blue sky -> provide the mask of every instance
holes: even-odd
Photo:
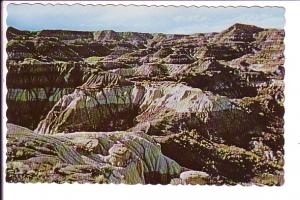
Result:
[[[241,7],[236,8],[230,7],[225,8],[223,7],[197,7],[168,7],[112,6],[93,6],[71,5],[73,6],[61,5],[43,5],[37,4],[33,5],[25,4],[18,5],[14,4],[9,4],[7,8],[8,14],[7,21],[7,25],[23,30],[61,29],[76,30],[105,30],[126,31],[147,32],[176,33],[187,34],[191,33],[221,31],[237,22],[256,25],[261,27],[270,28],[284,28],[284,9],[277,7],[253,7],[249,8]]]

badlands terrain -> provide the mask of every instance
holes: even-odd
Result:
[[[175,184],[252,185],[283,185],[284,145],[283,126],[284,104],[284,42],[284,31],[277,29],[266,29],[246,24],[235,24],[220,33],[197,33],[189,35],[127,32],[118,32],[107,30],[90,32],[61,30],[21,31],[9,26],[6,34],[8,39],[7,50],[8,57],[6,82],[7,88],[7,155],[6,182],[58,182],[148,184]]]

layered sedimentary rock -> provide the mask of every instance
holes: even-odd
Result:
[[[140,132],[78,132],[67,134],[59,134],[50,136],[32,133],[30,130],[14,125],[8,124],[8,131],[7,136],[8,140],[7,147],[8,152],[7,157],[7,173],[6,180],[10,182],[33,182],[37,181],[48,182],[67,182],[74,181],[96,183],[117,183],[138,184],[157,183],[166,184],[170,182],[171,178],[178,177],[182,169],[175,161],[165,156],[161,152],[160,145],[155,142],[152,138]]]
[[[217,184],[254,184],[283,185],[283,161],[284,69],[283,40],[285,31],[277,29],[266,29],[244,24],[236,24],[219,33],[200,33],[188,35],[156,34],[129,32],[117,32],[109,30],[91,32],[85,31],[46,30],[35,32],[18,30],[10,27],[7,31],[8,42],[7,79],[7,114],[8,122],[22,126],[9,125],[8,144],[8,161],[7,180],[12,182],[53,181],[59,182],[70,181],[108,183]]]
[[[43,134],[47,134],[63,132],[86,131],[92,131],[99,130],[103,131],[120,130],[125,130],[131,127],[134,118],[138,110],[138,106],[143,96],[143,88],[136,87],[131,83],[126,81],[119,76],[111,74],[103,74],[89,79],[85,84],[78,88],[71,94],[63,96],[53,107],[48,114],[45,119],[41,121],[36,130],[36,132]]]
[[[178,134],[174,134],[170,136],[164,136],[156,137],[156,140],[160,142],[164,153],[174,159],[179,163],[184,166],[209,173],[216,184],[224,184],[222,183],[233,184],[239,182],[246,183],[244,182],[260,183],[263,181],[270,185],[276,184],[280,186],[283,182],[283,174],[281,170],[282,160],[282,154],[273,155],[276,159],[267,158],[268,154],[265,154],[265,150],[263,146],[257,146],[257,149],[246,150],[232,145],[221,144],[213,142],[207,139],[200,134],[195,130],[190,131],[184,131]],[[264,176],[269,174],[272,178],[265,180]],[[178,150],[180,153],[175,152],[174,149]],[[260,154],[256,151],[263,152]]]
[[[9,60],[7,64],[8,70],[6,83],[8,90],[7,98],[8,110],[7,112],[8,122],[18,124],[33,129],[42,118],[53,106],[56,102],[66,94],[73,92],[75,87],[82,84],[84,65],[80,63],[68,62],[45,62],[34,59],[26,59],[22,61],[17,62]]]

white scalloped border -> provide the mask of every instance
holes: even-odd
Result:
[[[296,193],[298,189],[295,184],[300,182],[298,182],[300,167],[299,160],[300,138],[292,135],[300,135],[297,130],[293,125],[298,119],[293,110],[299,111],[294,101],[286,100],[297,96],[292,94],[300,91],[300,87],[290,87],[292,83],[288,80],[296,81],[293,73],[300,75],[300,69],[294,70],[292,67],[299,65],[297,61],[296,46],[296,35],[300,36],[300,31],[296,31],[298,23],[296,19],[300,19],[299,13],[295,9],[296,7],[300,8],[300,3],[295,4],[278,1],[277,2],[263,1],[265,2],[233,1],[218,2],[204,1],[199,2],[191,1],[175,1],[153,2],[148,1],[140,2],[128,1],[124,2],[116,1],[111,2],[106,1],[94,2],[87,1],[83,2],[73,1],[64,2],[60,1],[55,3],[47,1],[41,2],[33,2],[15,1],[14,4],[19,4],[23,3],[30,4],[49,4],[53,5],[57,4],[74,5],[72,4],[89,5],[121,5],[126,6],[130,5],[143,6],[165,6],[163,7],[173,6],[177,7],[181,6],[188,7],[234,7],[279,7],[285,9],[285,30],[286,34],[285,39],[286,48],[285,49],[286,87],[285,94],[286,98],[285,105],[286,110],[285,119],[285,158],[286,162],[285,169],[287,177],[290,181],[278,189],[275,187],[269,188],[265,188],[252,187],[244,188],[240,186],[231,187],[230,191],[235,193],[228,194],[228,187],[206,186],[197,187],[165,186],[162,191],[160,186],[143,186],[137,185],[133,187],[124,185],[120,186],[111,185],[101,185],[101,188],[97,185],[64,184],[64,186],[56,184],[34,184],[26,184],[27,186],[23,184],[5,184],[4,188],[9,188],[11,192],[18,196],[19,198],[23,198],[24,191],[32,192],[36,192],[40,195],[28,195],[33,199],[53,199],[53,195],[56,200],[60,197],[71,199],[85,199],[87,195],[91,198],[104,198],[104,193],[107,198],[115,197],[125,199],[125,194],[139,194],[139,196],[132,195],[127,199],[153,199],[160,195],[159,197],[164,198],[180,199],[185,198],[200,198],[202,197],[211,199],[212,196],[220,198],[230,197],[232,199],[252,199],[256,196],[262,198],[280,199],[290,197],[292,200],[292,195],[290,192]],[[6,90],[5,86],[2,91],[2,102],[5,102]],[[5,77],[6,73],[4,68],[2,68],[2,83],[5,83]],[[2,117],[5,116],[6,104],[2,109]],[[4,17],[2,13],[2,23],[6,18],[6,13],[4,10]],[[64,196],[65,188],[69,192],[68,196]],[[2,137],[2,145],[6,143],[5,137]],[[1,2],[2,6],[6,6],[9,2]],[[287,23],[287,19],[290,20],[294,18],[292,23]],[[2,125],[2,130],[5,131],[6,127]],[[1,66],[5,66],[4,58]],[[7,37],[2,33],[2,39]],[[93,192],[89,196],[86,192]],[[6,40],[2,45],[6,46]],[[44,189],[51,187],[52,190]],[[6,25],[4,22],[4,27],[6,30]],[[2,122],[7,120],[2,118]],[[86,189],[93,187],[92,189]]]

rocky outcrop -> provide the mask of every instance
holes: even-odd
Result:
[[[253,182],[253,179],[259,179],[263,173],[271,173],[277,178],[275,183],[271,178],[267,184],[273,185],[274,184],[279,185],[283,184],[283,180],[281,168],[282,168],[282,163],[277,159],[269,160],[264,157],[265,155],[260,156],[253,151],[249,151],[235,146],[230,146],[223,144],[219,144],[211,141],[202,136],[199,132],[193,130],[189,132],[187,131],[170,136],[156,137],[156,140],[162,145],[162,152],[178,162],[180,164],[189,168],[206,172],[212,176],[211,180],[217,184],[231,184],[249,182]],[[280,159],[280,155],[273,155],[279,157]],[[175,148],[178,151],[174,151]]]
[[[209,175],[207,173],[198,171],[185,171],[187,172],[183,172],[180,174],[180,178],[183,184],[187,184],[198,185],[198,184],[203,185],[207,184],[209,180]]]
[[[99,77],[93,77],[73,93],[65,96],[61,98],[48,114],[46,118],[39,125],[36,131],[44,134],[62,132],[69,132],[87,130],[91,131],[96,130],[103,130],[119,129],[123,130],[134,126],[134,118],[137,123],[136,128],[140,127],[143,124],[148,124],[148,134],[155,135],[170,131],[175,132],[179,130],[205,127],[211,134],[215,133],[223,139],[236,132],[243,132],[248,131],[252,116],[229,99],[221,96],[216,96],[208,92],[204,92],[199,89],[190,87],[180,84],[169,82],[162,82],[159,84],[133,85],[133,83],[123,81],[119,76],[113,76],[104,75]],[[222,121],[219,126],[213,125],[217,119]],[[237,123],[233,127],[230,123]],[[243,128],[241,131],[241,124]]]
[[[138,87],[116,75],[112,74],[99,74],[101,75],[90,76],[86,83],[79,87],[71,94],[63,96],[54,106],[49,112],[45,119],[41,121],[36,130],[37,133],[46,134],[51,134],[60,132],[89,131],[99,130],[104,131],[119,130],[123,130],[131,127],[134,119],[138,111],[138,106],[143,96],[144,89],[142,87]]]
[[[161,153],[160,146],[153,141],[150,137],[144,134],[136,132],[80,132],[68,134],[46,135],[34,134],[28,129],[9,124],[7,136],[8,141],[7,148],[7,171],[6,181],[11,182],[74,182],[72,181],[95,183],[117,183],[138,184],[157,183],[166,184],[170,182],[171,178],[178,177],[182,169],[175,161],[165,156]]]
[[[8,181],[42,181],[57,182],[72,181],[102,183],[106,182],[121,183],[200,184],[246,184],[283,185],[283,158],[284,72],[284,31],[277,29],[266,29],[244,24],[235,24],[220,33],[198,33],[189,35],[127,32],[116,32],[112,30],[94,31],[80,31],[46,30],[34,32],[17,30],[11,27],[7,29],[7,70],[7,106],[7,121],[27,128],[9,125],[8,144]]]
[[[229,42],[252,42],[255,40],[254,35],[265,30],[265,29],[251,25],[236,23],[227,29],[218,34],[213,38],[214,42],[222,43]]]
[[[82,84],[83,80],[82,81],[85,65],[79,63],[69,62],[44,62],[33,59],[26,59],[22,62],[18,62],[8,61],[7,66],[8,70],[6,83],[8,90],[6,100],[8,107],[7,116],[8,122],[18,124],[32,129],[36,127],[38,123],[54,105],[57,101],[65,95],[73,92],[75,87]],[[33,111],[32,108],[36,108]]]

